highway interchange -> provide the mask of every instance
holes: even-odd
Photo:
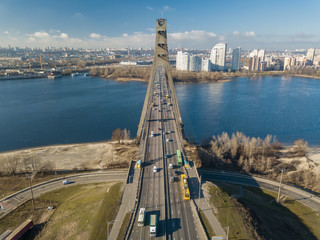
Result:
[[[59,178],[38,184],[32,187],[33,193],[35,198],[45,193],[64,187],[72,186],[75,184],[85,184],[96,183],[101,182],[114,181],[114,182],[119,181],[123,182],[127,176],[127,171],[119,170],[113,171],[102,171],[98,173],[80,174],[70,176],[63,178]],[[11,211],[17,206],[31,198],[30,188],[26,188],[22,190],[4,198],[0,200],[0,204],[2,205],[2,211],[0,208],[0,217],[1,217]],[[72,183],[68,185],[63,185],[62,181],[65,179],[69,180]]]

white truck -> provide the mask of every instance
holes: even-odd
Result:
[[[150,237],[156,237],[157,233],[157,215],[153,214],[154,215],[150,215]]]
[[[144,226],[145,222],[145,217],[146,211],[145,213],[145,208],[140,208],[138,220],[138,226]]]

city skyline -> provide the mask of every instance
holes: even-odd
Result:
[[[168,18],[168,32],[169,48],[176,48],[181,45],[186,48],[209,49],[219,42],[227,42],[231,48],[241,47],[247,49],[266,48],[271,50],[309,48],[317,48],[320,41],[320,33],[317,27],[317,23],[320,17],[316,14],[320,6],[320,1],[310,0],[303,4],[286,0],[279,2],[274,0],[267,2],[259,2],[252,0],[241,2],[235,0],[226,2],[205,1],[200,4],[189,1],[160,1],[153,3],[144,0],[138,2],[124,1],[120,3],[96,0],[89,2],[73,0],[66,2],[60,0],[53,2],[43,2],[36,0],[25,2],[17,0],[10,1],[4,0],[0,2],[0,47],[14,46],[23,47],[44,47],[48,46],[86,48],[118,48],[133,47],[154,48],[154,21],[160,17]]]

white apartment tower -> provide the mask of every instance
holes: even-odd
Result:
[[[183,70],[188,71],[189,69],[189,60],[190,58],[188,53],[183,53],[182,51],[178,51],[177,53],[176,60],[176,69],[179,70]]]
[[[240,69],[240,65],[241,49],[239,48],[235,48],[237,49],[233,49],[232,54],[232,64],[231,69],[236,71]]]
[[[218,44],[217,44],[212,48],[210,58],[212,65],[212,70],[225,70],[226,60],[226,54],[227,44],[225,43],[220,43]]]
[[[207,71],[207,72],[211,71],[212,67],[210,59],[202,59],[202,62],[201,71]]]
[[[315,53],[315,49],[314,48],[309,48],[311,49],[308,49],[306,58],[308,59],[306,60],[310,60],[313,64]]]
[[[202,71],[201,70],[202,61],[201,57],[194,55],[195,56],[190,56],[189,59],[189,71],[198,72]]]

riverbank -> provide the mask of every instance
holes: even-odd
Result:
[[[21,172],[32,171],[43,172],[62,171],[67,170],[71,171],[82,170],[90,170],[105,169],[121,167],[128,167],[130,160],[135,157],[138,149],[137,145],[131,140],[125,140],[125,144],[119,144],[116,142],[107,142],[91,143],[75,144],[57,145],[24,149],[0,153],[0,173],[11,174],[15,174]]]
[[[176,70],[175,68],[171,68],[172,73],[172,77],[175,82],[186,83],[199,83],[218,82],[222,82],[231,81],[235,78],[256,78],[269,76],[270,77],[277,77],[281,76],[296,77],[309,78],[320,79],[319,76],[303,74],[299,74],[291,72],[285,71],[275,71],[253,72],[244,71],[228,72],[222,72],[224,71],[216,72],[195,72]],[[107,79],[113,79],[116,81],[124,82],[133,81],[148,82],[150,75],[151,67],[139,66],[140,67],[126,66],[110,66],[103,68],[92,68],[90,71],[90,76],[95,76]]]

